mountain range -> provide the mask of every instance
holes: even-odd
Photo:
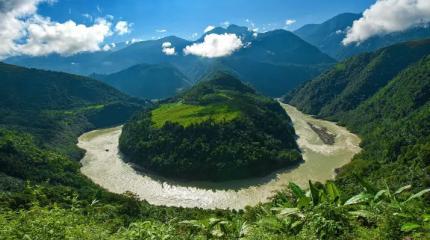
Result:
[[[322,53],[315,47],[309,44],[290,32],[283,30],[277,30],[260,34],[255,37],[252,32],[245,27],[231,25],[226,28],[216,28],[208,32],[199,40],[192,42],[173,36],[155,40],[138,42],[125,47],[105,52],[85,53],[67,57],[52,55],[41,57],[16,57],[5,60],[9,63],[30,67],[60,71],[84,75],[97,74],[111,74],[141,64],[169,64],[179,70],[192,82],[196,82],[208,73],[220,68],[231,71],[243,80],[253,85],[262,93],[273,96],[279,96],[296,86],[300,83],[315,76],[335,62],[332,58]],[[203,58],[191,55],[184,55],[182,51],[186,46],[204,41],[204,36],[211,34],[223,34],[231,33],[242,37],[243,44],[249,46],[243,48],[229,56],[213,59]],[[168,41],[178,52],[174,55],[167,55],[162,52],[162,45]],[[139,79],[129,79],[126,81],[139,81]],[[170,93],[175,89],[169,89]],[[146,81],[156,81],[150,79]],[[257,70],[259,74],[255,74]]]
[[[347,46],[342,45],[342,41],[345,37],[349,28],[353,25],[353,22],[361,18],[363,14],[349,13],[342,13],[320,24],[308,24],[294,31],[294,33],[306,41],[318,47],[323,52],[333,57],[339,61],[357,54],[365,52],[369,52],[398,43],[413,40],[426,38],[430,37],[430,28],[427,26],[416,27],[401,32],[397,32],[380,36],[375,36],[359,44],[351,44]]]

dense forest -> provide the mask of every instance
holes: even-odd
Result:
[[[221,180],[242,178],[267,174],[276,169],[295,165],[301,161],[301,156],[295,141],[295,134],[289,118],[277,102],[257,94],[253,89],[245,85],[231,75],[224,73],[218,72],[209,75],[197,85],[176,97],[161,104],[161,105],[137,115],[125,125],[120,140],[120,149],[130,160],[145,168],[169,177],[198,180]]]
[[[355,175],[364,177],[378,186],[383,186],[387,183],[394,187],[410,184],[416,187],[430,187],[429,171],[430,157],[429,145],[430,127],[430,60],[430,40],[424,40],[405,43],[380,50],[374,53],[360,55],[340,63],[331,70],[303,86],[303,87],[287,96],[286,100],[300,109],[308,113],[335,120],[358,134],[362,139],[363,152],[357,155],[352,162],[341,170],[337,180],[344,188],[351,192],[356,191]],[[368,58],[375,55],[377,58]]]
[[[430,40],[422,40],[403,43],[384,48],[372,53],[367,53],[356,56],[339,63],[331,69],[287,95],[285,100],[298,107],[304,111],[316,115],[327,118],[338,115],[355,108],[364,101],[372,96],[408,66],[416,62],[430,53]]]

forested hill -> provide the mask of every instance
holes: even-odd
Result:
[[[177,68],[170,64],[139,64],[118,72],[108,75],[93,75],[91,76],[102,81],[132,96],[147,99],[162,99],[174,96],[178,92],[191,86],[191,83],[184,74],[181,73]]]
[[[301,158],[295,139],[295,134],[288,116],[277,102],[269,98],[259,95],[251,88],[229,74],[217,72],[208,76],[191,89],[149,111],[142,112],[125,125],[120,140],[120,149],[132,161],[143,167],[154,171],[164,176],[186,179],[201,180],[220,180],[235,179],[265,175],[276,169],[294,165],[300,162]]]
[[[360,104],[367,99],[372,96],[408,66],[416,62],[430,53],[430,39],[425,40],[408,42],[391,46],[372,53],[363,54],[353,57],[335,65],[332,69],[322,74],[287,96],[287,101],[306,112],[323,117],[331,117],[356,108]]]
[[[0,127],[20,130],[33,134],[41,145],[57,149],[64,153],[77,157],[81,155],[75,144],[76,138],[80,133],[93,128],[110,126],[122,123],[128,119],[132,113],[147,103],[146,101],[134,99],[105,84],[95,80],[80,76],[56,72],[31,69],[0,63]]]
[[[393,186],[399,186],[403,184],[411,184],[415,186],[430,186],[430,174],[430,144],[430,40],[410,42],[393,46],[373,53],[361,55],[347,60],[339,64],[332,69],[313,80],[294,93],[290,94],[286,100],[306,112],[338,121],[362,137],[363,152],[356,156],[352,163],[343,168],[337,180],[352,192],[355,188],[353,175],[364,176],[381,186],[386,182]]]

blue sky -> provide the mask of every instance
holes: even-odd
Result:
[[[106,40],[110,42],[116,42],[129,40],[133,38],[142,39],[148,39],[171,35],[176,35],[190,40],[192,33],[198,33],[199,37],[208,25],[219,25],[226,21],[240,25],[249,26],[253,23],[261,31],[285,27],[286,19],[292,19],[297,21],[287,28],[293,30],[305,24],[321,22],[340,13],[349,12],[360,13],[376,1],[373,0],[242,0],[112,0],[58,0],[53,4],[41,4],[37,10],[40,15],[49,17],[54,21],[63,22],[70,19],[78,23],[89,25],[98,17],[114,16],[114,21],[123,20],[133,24],[131,32],[120,36],[115,35]],[[156,31],[164,29],[168,32],[160,33]]]

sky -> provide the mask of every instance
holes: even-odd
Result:
[[[175,35],[189,40],[196,36],[195,32],[200,37],[204,29],[209,25],[222,25],[227,22],[250,27],[253,25],[261,31],[284,27],[293,30],[305,24],[322,22],[340,13],[349,12],[360,13],[372,4],[374,0],[254,0],[58,0],[53,4],[41,4],[38,13],[44,16],[50,16],[53,20],[61,22],[71,19],[79,23],[90,24],[98,17],[113,16],[115,20],[122,20],[132,24],[130,33],[113,37],[109,40],[113,42],[125,41],[133,38],[140,39],[150,39],[170,35]],[[291,24],[286,26],[286,20],[290,20]]]
[[[294,30],[308,23],[320,23],[344,12],[363,13],[362,17],[347,28],[335,31],[344,34],[343,45],[359,44],[376,35],[382,35],[402,31],[418,26],[430,26],[430,0],[0,0],[0,60],[13,56],[25,55],[36,56],[45,56],[53,53],[68,56],[83,52],[110,51],[116,47],[115,43],[122,42],[132,43],[138,41],[154,39],[173,35],[191,40],[197,39],[205,32],[217,26],[225,26],[232,24],[249,27],[255,38],[259,33],[277,29]],[[234,34],[209,34],[202,43],[192,44],[183,49],[177,49],[168,42],[159,47],[166,55],[191,54],[210,58],[228,55],[237,50],[249,46]]]

